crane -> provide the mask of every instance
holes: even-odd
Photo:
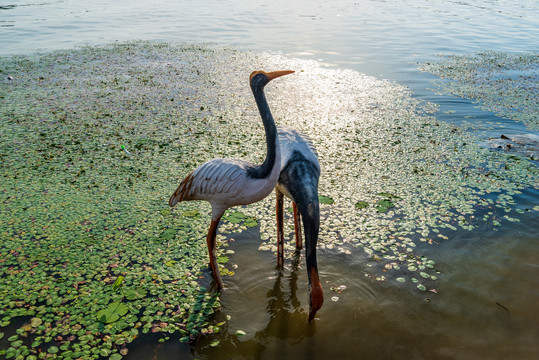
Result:
[[[220,220],[226,209],[234,206],[251,204],[264,198],[271,193],[279,178],[281,161],[281,153],[276,126],[264,93],[264,87],[272,80],[281,76],[293,73],[295,71],[286,70],[273,72],[255,71],[250,74],[250,86],[264,126],[265,131],[267,152],[264,162],[259,166],[240,159],[213,159],[199,166],[185,177],[170,198],[168,203],[172,207],[181,201],[206,200],[211,204],[212,210],[211,224],[206,238],[212,275],[220,291],[224,287],[216,260],[216,234]]]
[[[320,167],[316,150],[308,137],[299,131],[286,127],[278,127],[278,137],[281,148],[281,170],[276,189],[277,243],[277,265],[282,267],[284,260],[283,203],[284,195],[292,200],[296,245],[297,250],[302,247],[301,220],[302,218],[305,235],[305,246],[307,271],[309,282],[310,303],[309,316],[309,322],[313,320],[316,313],[321,307],[323,303],[323,292],[318,273],[316,249],[318,239],[320,219],[319,210],[318,187],[320,172]]]

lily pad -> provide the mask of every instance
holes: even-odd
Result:
[[[233,223],[239,223],[245,219],[246,217],[246,215],[241,212],[237,211],[233,211],[224,216],[224,217],[228,222]]]
[[[254,218],[251,217],[247,218],[246,218],[243,224],[247,227],[256,227],[258,225],[258,221]]]
[[[223,216],[223,218],[227,221],[232,224],[238,224],[242,223],[244,226],[249,227],[256,227],[258,224],[257,218],[248,216],[247,215],[239,211],[229,211],[228,213]]]
[[[381,199],[383,200],[379,200],[376,206],[376,208],[377,212],[382,213],[384,213],[388,211],[389,209],[394,207],[395,205],[388,199]]]
[[[142,299],[146,297],[148,292],[147,291],[146,289],[140,288],[136,288],[134,289],[130,289],[125,292],[125,295],[128,300],[131,300]]]
[[[319,202],[323,204],[334,204],[334,199],[332,197],[324,195],[319,195]]]
[[[200,212],[197,210],[188,210],[183,212],[182,215],[186,217],[198,217],[200,216]]]
[[[441,56],[439,61],[431,61],[420,64],[420,70],[433,73],[443,78],[434,82],[443,93],[471,99],[479,103],[482,108],[495,113],[502,118],[509,118],[526,124],[530,129],[535,130],[539,129],[539,123],[537,115],[537,103],[529,100],[536,97],[536,87],[532,85],[537,82],[537,53],[518,53],[486,51],[478,53],[460,56],[456,55]]]
[[[169,229],[166,229],[160,234],[159,239],[161,241],[168,241],[173,240],[177,233],[177,230],[172,228]]]
[[[99,311],[96,316],[97,320],[102,323],[112,323],[117,321],[129,311],[128,307],[124,304],[120,302],[113,302],[108,305],[105,309]]]
[[[171,213],[170,209],[162,209],[161,211],[160,209],[160,214],[164,216],[169,216]]]
[[[369,207],[369,204],[367,202],[363,201],[359,201],[355,203],[356,210],[357,209],[364,209]]]
[[[43,319],[35,317],[33,318],[32,318],[30,323],[33,328],[36,328],[41,325],[43,321],[41,320]],[[0,337],[1,339],[1,335]]]

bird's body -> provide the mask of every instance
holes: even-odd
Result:
[[[320,173],[320,167],[316,151],[310,139],[296,130],[284,127],[279,127],[278,134],[281,150],[281,170],[276,189],[276,202],[278,245],[278,265],[282,266],[284,261],[283,257],[284,247],[283,214],[283,196],[291,198],[293,205],[296,245],[298,249],[302,246],[301,224],[300,216],[303,220],[305,239],[307,272],[309,280],[310,303],[309,322],[313,319],[316,313],[321,307],[323,303],[323,292],[318,273],[316,251],[320,222],[318,192],[318,184]]]
[[[201,165],[185,177],[168,201],[171,207],[182,201],[203,200],[210,202],[212,209],[212,219],[206,240],[208,247],[212,275],[220,290],[223,286],[215,255],[215,241],[218,224],[226,209],[239,205],[246,205],[261,200],[271,193],[277,182],[280,173],[281,153],[275,124],[265,97],[264,90],[265,85],[274,78],[292,73],[294,71],[278,71],[272,72],[254,71],[250,77],[250,85],[265,128],[267,152],[266,158],[263,164],[257,165],[238,159],[215,159]]]
[[[243,205],[247,205],[260,200],[270,194],[273,189],[272,184],[277,182],[279,174],[280,156],[276,156],[275,164],[272,168],[268,178],[264,178],[260,179],[251,177],[248,172],[256,166],[254,164],[238,159],[227,158],[223,159],[213,159],[199,166],[183,180],[174,196],[178,201],[205,200],[211,203],[212,207],[212,219],[221,214],[227,209],[234,206]],[[174,206],[177,202],[171,201],[171,206]]]
[[[279,126],[277,130],[281,151],[281,172],[285,171],[292,163],[299,161],[312,164],[317,175],[316,176],[318,179],[320,172],[320,167],[316,150],[310,139],[304,134],[297,130],[290,127],[283,126]],[[278,189],[282,191],[288,198],[293,199],[290,193],[288,193],[288,187],[289,187],[283,178],[283,181],[279,181],[277,185]],[[295,181],[300,181],[304,180],[304,176]]]

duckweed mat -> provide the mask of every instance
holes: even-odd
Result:
[[[440,60],[425,62],[419,65],[419,70],[432,73],[441,78],[435,82],[441,94],[449,94],[470,99],[478,103],[481,108],[494,113],[499,116],[514,120],[522,123],[532,130],[539,130],[539,117],[538,113],[539,105],[539,53],[512,53],[488,51],[464,56],[452,55],[440,56]]]
[[[482,149],[468,134],[425,113],[432,106],[414,101],[405,87],[349,71],[322,68],[319,63],[203,45],[180,45],[134,42],[27,56],[0,58],[0,203],[0,265],[0,327],[17,326],[16,333],[0,332],[0,341],[8,344],[0,353],[7,358],[122,358],[132,340],[147,332],[162,333],[162,341],[174,336],[185,342],[218,331],[223,324],[210,323],[207,317],[220,307],[218,295],[200,285],[208,266],[204,237],[211,217],[209,203],[187,201],[170,210],[166,202],[183,176],[203,162],[216,157],[237,157],[261,163],[266,148],[263,128],[247,82],[251,70],[294,69],[296,73],[270,83],[266,93],[278,124],[297,127],[311,137],[319,153],[322,170],[320,186],[322,213],[320,248],[368,258],[364,274],[379,281],[419,290],[436,292],[437,262],[422,255],[422,248],[446,240],[455,229],[472,230],[478,223],[500,226],[506,221],[518,221],[519,212],[538,211],[517,206],[514,197],[524,189],[538,190],[538,168],[528,160]],[[259,227],[262,240],[260,250],[276,251],[273,195],[255,205],[229,210],[221,226],[219,261],[224,275],[233,275],[227,264],[234,251],[227,249],[227,237],[248,227]],[[294,251],[292,241],[286,245],[288,253]]]

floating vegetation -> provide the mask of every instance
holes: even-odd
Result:
[[[418,105],[405,87],[349,71],[323,69],[315,62],[194,45],[177,45],[137,42],[0,59],[0,130],[3,135],[0,145],[0,227],[3,241],[0,245],[0,326],[11,347],[0,351],[7,358],[53,357],[62,358],[122,357],[135,337],[150,332],[162,334],[162,341],[174,334],[184,342],[219,331],[222,324],[208,323],[208,316],[220,307],[218,295],[206,291],[199,281],[207,267],[205,237],[209,220],[210,206],[203,202],[188,202],[171,211],[166,202],[181,177],[203,162],[216,157],[238,157],[257,163],[265,156],[264,132],[248,87],[248,76],[253,69],[295,69],[296,74],[266,91],[277,123],[299,128],[312,138],[319,153],[322,170],[320,185],[322,219],[319,247],[348,254],[357,249],[369,259],[371,278],[381,282],[393,279],[403,286],[432,293],[439,273],[434,259],[423,257],[421,247],[447,239],[456,228],[472,229],[478,221],[491,223],[493,227],[518,219],[513,197],[525,189],[538,187],[537,167],[528,161],[483,149],[455,127],[418,114]],[[255,205],[228,210],[219,231],[231,232],[259,226],[263,242],[259,249],[276,251],[273,196]],[[224,275],[234,274],[225,268],[234,251],[226,249],[226,236],[220,235],[218,262]],[[25,323],[13,333],[8,331],[16,318]],[[295,246],[289,241],[286,251],[293,252]]]
[[[411,98],[408,89],[390,82],[378,80],[352,71],[321,69],[318,64],[268,56],[266,62],[274,67],[289,67],[295,62],[296,75],[281,84],[278,93],[272,93],[270,102],[276,104],[274,112],[279,123],[300,128],[311,137],[318,151],[321,165],[320,193],[331,198],[330,205],[320,199],[322,216],[319,247],[350,254],[350,247],[361,248],[372,261],[370,270],[375,275],[367,277],[380,281],[399,278],[406,285],[411,278],[422,279],[418,283],[410,282],[420,290],[433,290],[439,274],[434,261],[421,255],[421,246],[445,240],[457,229],[472,230],[480,221],[491,224],[493,228],[500,226],[507,213],[518,213],[513,197],[519,195],[523,189],[538,189],[538,169],[532,162],[505,154],[490,152],[478,145],[476,139],[452,125],[438,121],[430,116],[419,115],[425,105]],[[247,209],[260,220],[263,243],[260,249],[276,251],[274,220],[267,214],[272,214],[273,200],[267,198],[261,211],[258,206]],[[285,245],[291,253],[294,249],[293,244],[289,242]]]
[[[224,216],[222,218],[230,223],[235,224],[243,223],[244,226],[249,227],[254,227],[258,225],[258,221],[253,217],[249,217],[239,211],[234,211],[228,210]]]
[[[322,204],[327,204],[329,205],[334,203],[334,199],[332,197],[324,195],[319,195],[319,202]]]
[[[172,59],[169,47],[126,44],[102,48],[92,48],[27,57],[0,58],[0,76],[13,76],[13,81],[0,82],[0,128],[3,134],[0,146],[0,226],[3,240],[0,246],[1,285],[0,290],[0,325],[6,328],[16,317],[28,317],[28,322],[17,330],[17,338],[10,339],[11,347],[0,351],[7,359],[49,353],[61,358],[86,358],[126,354],[129,343],[140,334],[150,332],[175,333],[192,340],[200,333],[219,330],[206,320],[219,305],[218,298],[205,292],[199,283],[201,272],[207,268],[207,251],[202,240],[206,231],[208,209],[200,204],[185,204],[180,212],[172,212],[165,201],[180,176],[207,157],[217,156],[209,145],[208,135],[219,122],[199,107],[211,105],[203,92],[212,86],[209,78],[196,72],[207,51],[197,47],[174,48]],[[171,146],[174,141],[183,141],[182,146]]]
[[[242,330],[237,330],[235,333],[235,335],[239,337],[241,336],[245,336],[246,334],[246,332]]]
[[[490,111],[500,116],[518,121],[526,125],[530,129],[539,131],[539,117],[537,111],[539,107],[539,94],[537,85],[539,81],[539,53],[511,53],[487,51],[472,55],[460,56],[454,55],[442,56],[440,61],[431,61],[420,64],[420,70],[432,73],[443,79],[435,82],[443,93],[471,99],[478,102],[483,109]]]

